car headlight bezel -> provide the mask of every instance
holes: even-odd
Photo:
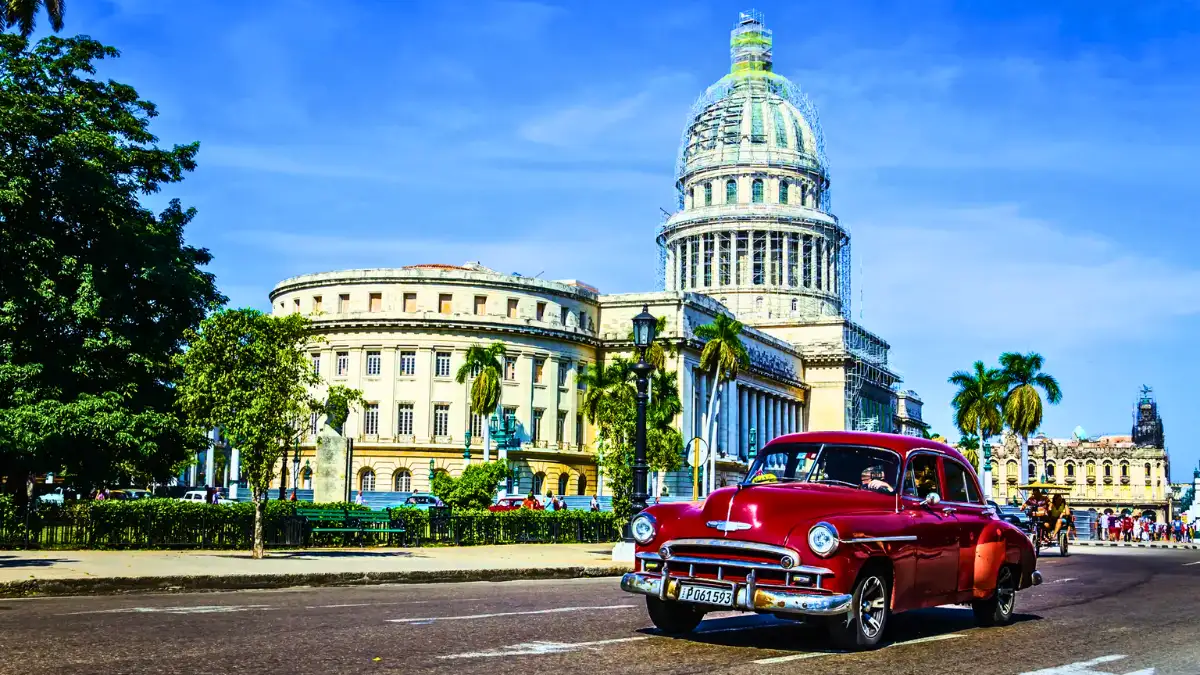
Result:
[[[640,545],[645,545],[653,541],[657,534],[657,522],[653,515],[645,512],[636,515],[630,522],[630,532],[635,542]]]
[[[823,558],[833,555],[838,549],[840,542],[837,529],[831,524],[826,522],[819,522],[808,531],[807,541],[810,549],[817,555]]]

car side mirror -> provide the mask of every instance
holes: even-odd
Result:
[[[941,500],[939,495],[935,492],[930,492],[924,499],[921,503],[923,507],[924,506],[930,507],[935,506],[939,504]]]

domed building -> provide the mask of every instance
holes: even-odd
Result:
[[[313,362],[326,382],[362,389],[367,404],[347,421],[344,433],[354,440],[350,481],[377,504],[395,500],[397,493],[426,490],[436,471],[460,472],[467,463],[484,459],[482,438],[489,422],[468,410],[467,386],[454,379],[470,345],[503,343],[507,354],[500,406],[516,420],[517,439],[502,455],[518,476],[512,490],[563,493],[582,499],[603,489],[604,476],[597,469],[595,432],[583,414],[580,369],[632,354],[631,319],[644,306],[667,321],[663,337],[674,346],[665,369],[675,373],[682,409],[676,423],[691,452],[705,432],[714,381],[698,368],[702,344],[694,329],[724,313],[745,323],[743,338],[752,363],[720,391],[710,437],[716,486],[741,478],[753,450],[778,435],[797,431],[853,428],[919,434],[921,401],[914,393],[898,391],[899,377],[888,367],[888,343],[850,320],[850,235],[831,211],[829,167],[817,112],[797,85],[772,71],[772,35],[757,13],[743,13],[731,36],[732,69],[699,97],[685,125],[675,173],[680,208],[658,230],[663,288],[657,292],[608,295],[579,281],[547,281],[500,273],[476,263],[330,272],[282,280],[270,293],[274,313],[306,312],[322,340],[312,347]],[[653,477],[655,492],[674,497],[692,496],[692,471]],[[318,419],[299,450],[303,462],[314,458]]]

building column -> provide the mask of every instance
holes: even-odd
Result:
[[[739,434],[739,392],[736,379],[726,383],[727,396],[726,401],[727,405],[723,414],[726,416],[726,452],[735,457],[740,457]]]
[[[776,398],[774,402],[776,436],[784,435],[783,414],[783,404],[782,399]]]
[[[760,450],[763,447],[768,439],[768,432],[766,426],[766,413],[764,396],[762,391],[757,391],[755,399],[757,438],[757,445]]]
[[[228,470],[229,474],[227,485],[228,498],[236,501],[238,492],[238,483],[240,479],[240,452],[236,447],[231,447],[230,452],[230,457]]]
[[[738,437],[738,448],[743,457],[748,457],[748,438],[749,418],[747,404],[748,406],[749,391],[743,388],[739,388],[738,393],[738,427],[737,431]]]
[[[676,290],[677,278],[674,266],[676,261],[673,244],[667,242],[666,247],[666,263],[664,271],[665,278],[665,290],[672,291]]]
[[[205,486],[208,487],[215,485],[215,461],[216,444],[219,439],[220,433],[218,429],[213,429],[210,433],[210,438],[211,442],[205,453]]]
[[[695,435],[693,431],[694,415],[693,371],[691,365],[681,359],[680,377],[681,407],[681,432],[686,449],[691,449],[688,445]]]

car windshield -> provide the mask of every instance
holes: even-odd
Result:
[[[756,458],[743,484],[754,484],[788,482],[814,482],[834,484],[892,494],[897,483],[899,458],[893,452],[868,446],[832,444],[796,443],[777,443],[768,447]]]

